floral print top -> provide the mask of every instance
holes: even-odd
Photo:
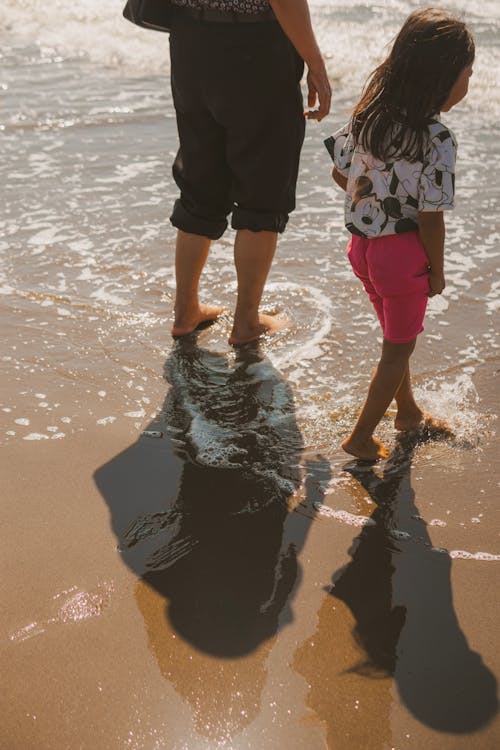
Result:
[[[370,238],[416,230],[418,211],[440,211],[454,208],[455,165],[457,145],[453,132],[436,118],[427,125],[429,130],[423,161],[411,162],[401,159],[384,162],[377,159],[355,144],[348,124],[324,141],[325,145],[338,171],[348,179],[345,203],[345,227],[353,234],[366,238]]]

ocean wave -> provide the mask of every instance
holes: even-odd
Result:
[[[21,4],[14,0],[5,0],[0,11],[0,32],[8,32],[7,43],[16,37],[37,45],[49,61],[56,54],[68,57],[83,57],[124,75],[145,75],[166,74],[169,70],[168,37],[164,34],[141,29],[122,18],[123,0],[114,0],[104,3],[93,0],[77,0],[69,5],[61,3],[48,4],[38,0],[27,0]],[[338,0],[312,0],[311,7],[314,25],[339,102],[347,94],[349,100],[354,100],[367,76],[385,53],[385,45],[390,43],[409,10],[407,0],[392,0],[383,4],[346,5]],[[495,80],[500,54],[496,40],[500,23],[500,12],[497,2],[471,0],[464,15],[475,35],[478,52],[470,93],[464,106],[489,117],[500,111],[500,94]],[[434,4],[448,6],[438,1]]]

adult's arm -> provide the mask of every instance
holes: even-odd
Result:
[[[309,119],[321,120],[329,113],[331,101],[331,89],[322,55],[319,49],[312,26],[310,14],[307,0],[269,0],[272,9],[280,25],[307,66],[308,106],[309,110],[306,114]],[[319,104],[318,108],[313,110],[317,103]]]
[[[445,287],[444,262],[445,227],[443,211],[419,211],[418,215],[419,235],[428,258],[430,267],[429,280],[430,287],[429,296],[431,297],[437,294],[441,294]]]

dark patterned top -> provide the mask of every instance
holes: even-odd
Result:
[[[171,0],[172,3],[179,6],[189,7],[199,9],[207,9],[217,10],[223,12],[231,12],[251,14],[264,12],[269,10],[270,6],[268,0]]]

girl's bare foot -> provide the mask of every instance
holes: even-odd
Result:
[[[414,431],[419,431],[426,434],[429,437],[453,437],[453,432],[448,424],[445,420],[441,420],[423,412],[419,409],[412,415],[406,415],[402,416],[398,413],[395,418],[394,425],[396,430],[407,432]]]
[[[410,410],[406,409],[403,411],[398,410],[394,422],[395,429],[401,431],[409,431],[418,429],[424,424],[424,414],[422,410],[416,406]]]
[[[228,341],[232,345],[243,345],[257,340],[262,335],[267,333],[272,334],[276,333],[289,325],[290,321],[286,318],[263,314],[259,314],[259,321],[257,326],[242,325],[234,326]]]
[[[351,435],[342,442],[342,448],[348,453],[362,460],[369,461],[375,461],[379,459],[388,458],[389,452],[385,446],[376,438],[372,437],[365,439],[356,439]]]
[[[186,335],[192,333],[201,325],[213,322],[218,318],[221,313],[228,309],[227,307],[215,306],[200,304],[197,309],[186,313],[176,313],[174,323],[171,329],[171,333],[174,337]]]
[[[425,414],[424,419],[420,427],[420,428],[425,435],[432,439],[454,438],[455,436],[453,431],[447,421],[436,418],[429,414]]]

